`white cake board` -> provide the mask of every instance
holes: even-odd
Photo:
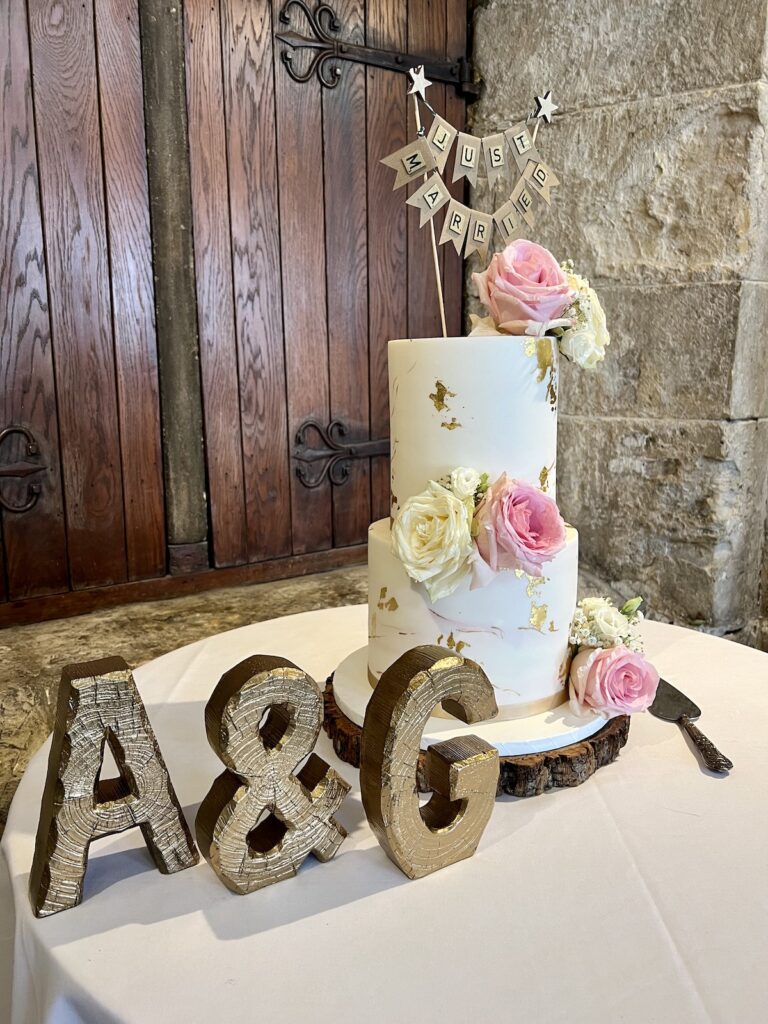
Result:
[[[454,718],[430,717],[422,735],[422,749],[455,736],[475,735],[496,747],[501,757],[513,757],[555,750],[587,739],[606,725],[606,719],[592,714],[587,717],[575,717],[566,703],[531,717],[503,720],[495,720],[467,725]],[[339,710],[353,723],[362,727],[367,705],[373,691],[368,679],[368,647],[363,647],[347,657],[336,669],[333,679],[333,695]]]

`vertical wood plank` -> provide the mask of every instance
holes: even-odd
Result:
[[[272,21],[270,4],[244,0],[222,0],[222,35],[226,105],[231,229],[246,509],[248,561],[291,554],[290,490],[283,335],[276,149],[274,80],[272,62]]]
[[[392,191],[392,171],[380,163],[381,159],[405,144],[407,123],[406,82],[401,74],[374,68],[367,68],[367,164],[369,201],[368,214],[369,318],[370,365],[369,369],[371,437],[388,437],[389,431],[387,341],[408,336],[408,323],[406,207],[402,190]],[[407,46],[407,0],[367,0],[366,44],[370,46],[404,51]],[[371,460],[371,512],[374,519],[388,516],[390,508],[389,458],[381,456]]]
[[[147,162],[154,275],[156,333],[162,429],[168,567],[171,575],[209,566],[209,531],[203,420],[203,404],[199,357],[192,229],[192,212],[186,102],[183,13],[179,4],[168,5],[167,0],[139,0]]]
[[[418,211],[407,206],[408,266],[408,332],[410,337],[441,337],[442,331],[429,225],[420,229]],[[410,53],[439,57],[444,56],[446,33],[446,0],[408,0],[408,48]],[[427,98],[433,107],[442,117],[445,113],[445,85],[435,83],[427,89]],[[417,137],[412,97],[408,99],[408,139]],[[422,107],[421,113],[423,126],[428,132],[432,116]],[[435,219],[435,228],[438,239],[443,216],[441,212]],[[438,255],[441,274],[444,266],[444,245]],[[419,182],[407,188],[410,195],[420,186]]]
[[[370,436],[369,404],[366,132],[366,74],[363,66],[344,62],[338,86],[322,91],[323,104],[328,327],[331,419],[341,419],[348,425],[347,440],[364,440]],[[369,459],[351,461],[348,481],[332,490],[334,547],[364,542],[371,516]],[[364,44],[365,9],[363,0],[336,0],[335,9],[347,41]]]
[[[53,335],[71,579],[75,588],[108,584],[126,580],[127,573],[120,455],[96,77],[93,14],[91,4],[29,0],[33,76],[39,151],[39,165],[46,244],[51,320]]]
[[[5,574],[0,571],[0,597],[23,598],[59,592],[68,588],[66,547],[46,274],[39,196],[26,8],[24,0],[0,0],[0,243],[0,429],[16,424],[30,428],[39,444],[45,471],[23,481],[4,480],[0,485],[5,499],[17,506],[28,500],[28,483],[33,482],[42,489],[34,507],[29,513],[3,513],[3,535],[6,551]],[[3,443],[2,462],[9,463],[25,456],[24,445],[16,438]]]
[[[284,335],[286,356],[288,420],[291,441],[302,422],[311,417],[326,425],[329,415],[328,350],[326,307],[326,283],[321,86],[315,78],[304,84],[293,82],[281,62],[276,61],[275,71]],[[316,489],[307,489],[293,472],[291,478],[292,509],[291,513],[293,552],[297,554],[332,547],[332,528],[330,484],[327,480]],[[273,20],[277,19],[283,0],[273,0]],[[300,31],[309,33],[309,29],[302,24]],[[293,21],[298,24],[298,16],[294,10]]]
[[[188,0],[185,6],[185,44],[196,285],[210,508],[214,561],[218,567],[246,562],[247,552],[237,354],[234,324],[225,132],[226,124],[223,92],[219,0]]]
[[[126,543],[129,579],[141,579],[165,574],[165,536],[160,417],[151,248],[140,40],[137,0],[100,0],[95,4],[97,50],[108,225],[123,481],[125,499]]]
[[[452,245],[446,244],[444,248],[444,287],[448,336],[457,336],[464,333],[463,312],[464,258],[457,253]],[[467,0],[446,0],[446,58],[455,59],[466,56],[468,11]],[[464,129],[466,117],[466,104],[454,88],[449,86],[445,91],[445,118],[460,131]],[[466,178],[452,184],[449,180],[452,174],[453,158],[452,153],[447,165],[452,171],[446,175],[446,182],[452,195],[461,202],[466,201]]]

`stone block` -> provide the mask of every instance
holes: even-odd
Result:
[[[637,285],[746,279],[760,281],[768,280],[768,225],[764,166],[766,153],[766,88],[753,84],[685,94],[674,99],[658,98],[594,109],[570,115],[539,133],[540,152],[562,180],[551,208],[540,204],[532,236],[562,259],[572,258],[578,270],[593,279]],[[489,211],[501,205],[512,186],[510,180],[498,182],[491,196],[483,179],[472,195],[472,205]],[[478,132],[509,121],[514,110],[500,111],[490,119],[480,103],[474,113]]]
[[[525,111],[532,96],[551,87],[554,99],[567,111],[648,96],[661,96],[761,79],[764,66],[763,44],[766,30],[766,5],[752,0],[708,0],[692,4],[674,0],[559,0],[558,4],[531,0],[481,0],[474,16],[474,62],[487,85],[484,101],[492,118],[502,111]]]
[[[721,633],[741,629],[755,616],[758,600],[759,570],[768,488],[768,421],[652,420],[563,415],[560,419],[558,471],[558,500],[564,516],[580,530],[580,555],[586,569],[609,581],[621,594],[643,593],[654,616],[678,622],[711,626]]]
[[[768,415],[768,285],[734,282],[719,284],[628,286],[604,283],[599,290],[612,338],[605,360],[594,372],[586,372],[564,360],[560,388],[560,409],[564,414],[675,417],[682,419],[734,419]]]

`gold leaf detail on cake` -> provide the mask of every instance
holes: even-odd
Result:
[[[528,583],[526,589],[526,593],[529,598],[533,598],[539,596],[538,593],[539,589],[546,581],[546,577],[543,576],[539,577],[528,576]]]
[[[529,620],[530,625],[535,629],[541,632],[543,629],[547,616],[548,608],[547,604],[537,605],[535,603],[531,605],[531,612]]]
[[[515,576],[519,579],[523,578],[526,574],[525,574],[524,570],[518,568],[514,570]]]
[[[540,383],[544,380],[547,371],[551,370],[554,364],[553,343],[553,339],[546,337],[535,339],[538,371],[536,380]]]
[[[435,406],[436,411],[441,412],[449,408],[445,398],[456,397],[456,393],[448,389],[446,385],[441,380],[435,380],[435,391],[428,396]]]
[[[436,641],[436,645],[441,647],[444,636],[445,635],[441,633],[438,637]]]
[[[549,625],[549,632],[552,633],[557,632],[557,628],[555,625],[554,620],[550,620]]]
[[[529,337],[525,337],[524,350],[526,357],[532,357],[536,352],[536,339]]]
[[[549,482],[549,474],[554,466],[554,462],[550,467],[543,467],[539,475],[540,488],[545,494],[548,490]]]
[[[526,341],[526,355],[533,355],[535,350],[537,361],[537,374],[536,379],[538,383],[542,382],[548,372],[549,378],[547,385],[546,396],[551,408],[556,410],[557,396],[556,370],[555,355],[557,340],[551,337],[532,339],[533,347],[530,351]]]
[[[460,654],[464,648],[470,646],[468,642],[461,640],[456,641],[453,631],[451,631],[446,640],[446,645],[449,649],[454,650],[456,654]]]
[[[454,430],[461,427],[463,425],[457,421],[454,415],[449,423],[444,421],[441,423],[441,427],[450,430]]]
[[[377,606],[380,610],[393,611],[397,610],[399,606],[395,597],[392,597],[387,600],[387,595],[388,589],[385,585],[380,591],[379,600]]]

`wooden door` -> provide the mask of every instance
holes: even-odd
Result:
[[[296,456],[299,429],[310,420],[322,427],[341,420],[349,443],[388,437],[386,343],[389,338],[440,334],[428,232],[418,230],[417,212],[405,207],[403,191],[392,192],[391,173],[378,162],[416,132],[404,74],[343,62],[336,88],[326,88],[315,75],[305,82],[293,81],[280,57],[283,46],[275,37],[285,0],[186,0],[185,49],[195,268],[213,558],[218,567],[361,544],[371,520],[389,514],[389,481],[387,456],[351,460],[345,482],[305,486]],[[465,56],[467,0],[335,0],[339,39],[379,48],[451,59]],[[461,332],[462,262],[448,246],[440,252],[450,333]],[[428,92],[433,107],[461,128],[465,106],[452,87],[436,84]],[[310,35],[295,5],[290,12],[291,24]]]
[[[380,161],[415,132],[404,73],[340,61],[337,87],[290,77],[275,34],[287,1],[294,27],[307,33],[299,0],[87,0],[0,0],[0,374],[0,624],[68,614],[104,605],[253,579],[275,578],[364,559],[367,526],[389,508],[386,343],[389,338],[440,332],[428,238]],[[403,53],[450,59],[466,56],[466,0],[334,0],[340,40]],[[306,463],[299,436],[313,445],[351,443],[365,450],[308,486],[324,463]],[[452,249],[440,251],[450,332],[460,331],[462,266]],[[436,84],[428,91],[433,107],[460,126],[465,105],[452,88]]]
[[[66,3],[43,0],[0,0],[0,86],[2,93],[0,188],[0,371],[0,488],[4,597],[13,600],[111,585],[165,573],[164,509],[140,47],[137,0],[100,0],[96,3]]]

